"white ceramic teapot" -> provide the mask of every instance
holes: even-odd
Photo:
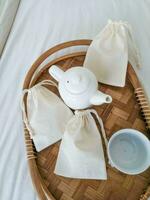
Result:
[[[103,93],[98,90],[98,83],[95,76],[92,72],[85,68],[81,67],[73,67],[64,72],[60,68],[55,65],[54,65],[50,67],[49,72],[52,77],[58,81],[58,87],[60,95],[66,104],[68,106],[73,109],[84,109],[89,107],[93,105],[100,105],[104,103],[111,103],[112,99],[109,95]]]

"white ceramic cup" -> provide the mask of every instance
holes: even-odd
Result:
[[[131,174],[132,175],[141,173],[147,169],[150,165],[150,142],[146,136],[140,132],[136,130],[132,129],[122,129],[113,134],[109,141],[108,146],[108,154],[109,160],[111,165],[121,171],[127,174]]]

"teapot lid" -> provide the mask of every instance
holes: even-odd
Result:
[[[92,72],[91,73],[88,69],[81,67],[75,67],[71,68],[65,72],[65,75],[63,79],[63,83],[65,88],[68,92],[73,94],[76,95],[83,93],[88,90],[92,87],[96,88],[94,87],[96,86],[97,88],[97,81],[95,77]]]

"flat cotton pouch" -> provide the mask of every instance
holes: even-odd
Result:
[[[42,85],[51,85],[55,87],[57,87],[56,83],[50,80],[44,80],[31,88],[23,91],[23,98],[26,93],[27,93],[27,112],[26,114],[25,107],[23,100],[22,101],[23,118],[26,126],[35,145],[37,151],[40,151],[49,146],[60,140],[65,130],[65,126],[66,124],[70,119],[73,115],[72,111],[69,109],[57,95]]]
[[[88,68],[89,69],[94,73],[97,78],[98,81],[110,85],[124,87],[125,85],[125,81],[128,61],[130,62],[133,67],[138,66],[138,68],[141,64],[141,61],[138,49],[135,42],[133,35],[131,26],[126,22],[118,21],[120,22],[113,22],[109,20],[108,24],[104,27],[104,28],[93,40],[91,44],[88,49],[86,57],[84,63],[84,67]]]
[[[107,141],[102,121],[95,110],[90,109],[83,111],[75,111],[75,113],[72,117],[67,124],[61,143],[56,164],[54,173],[62,176],[74,178],[91,179],[107,179],[107,175],[106,170],[105,161],[102,142],[100,133],[97,127],[95,120],[92,115],[93,114],[95,115],[100,125],[102,135],[107,149]]]

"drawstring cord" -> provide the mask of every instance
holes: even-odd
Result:
[[[105,131],[102,119],[100,118],[96,111],[97,110],[92,109],[88,109],[88,110],[81,111],[77,110],[76,109],[75,114],[78,114],[83,115],[87,113],[89,114],[90,113],[94,114],[96,117],[101,128],[102,135],[105,143],[106,149],[107,149],[108,144],[108,140],[107,140]]]
[[[21,107],[23,115],[23,120],[26,126],[26,127],[30,134],[31,138],[34,136],[34,132],[31,126],[30,125],[29,121],[28,120],[27,114],[25,108],[24,98],[25,94],[26,94],[31,91],[28,89],[24,89],[26,90],[23,90],[22,94],[21,103]]]
[[[48,85],[55,86],[57,89],[58,87],[58,86],[54,81],[50,80],[44,80],[35,85],[35,87],[44,85]]]

